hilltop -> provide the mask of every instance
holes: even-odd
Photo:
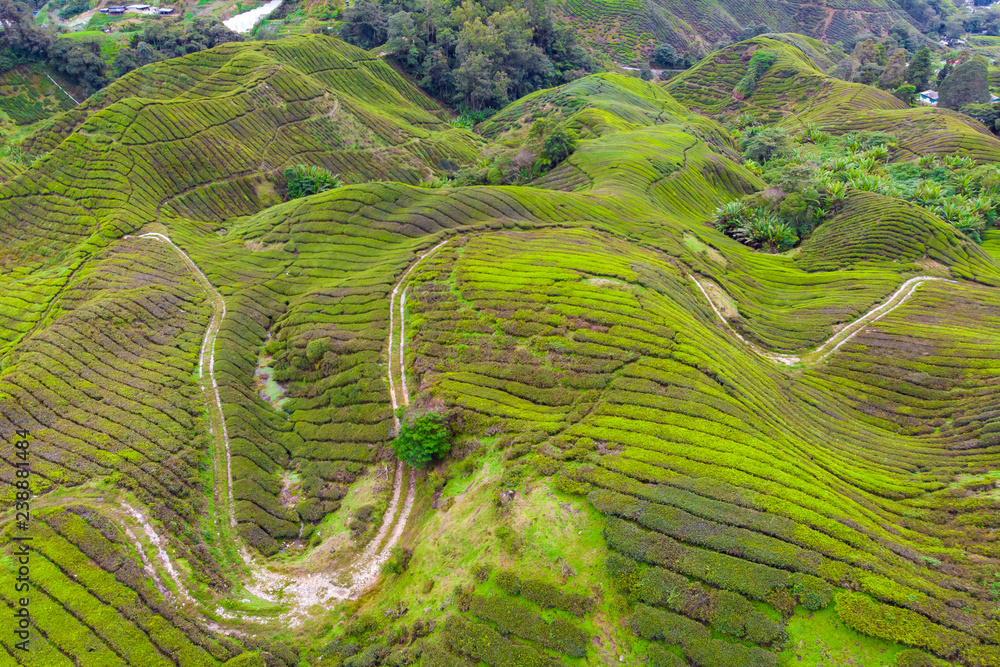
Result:
[[[562,4],[562,11],[578,25],[596,47],[619,61],[636,64],[649,55],[657,44],[665,42],[685,51],[698,42],[708,47],[724,39],[738,39],[741,32],[752,26],[762,26],[766,32],[800,34],[829,44],[851,42],[861,34],[883,34],[896,24],[914,25],[917,21],[905,11],[903,5],[892,0],[869,2],[864,0],[845,2],[777,2],[715,0],[711,2],[663,2],[659,0],[630,0],[626,2],[606,2],[602,0],[570,0]]]
[[[726,47],[664,85],[612,73],[595,74],[518,99],[471,131],[449,124],[450,113],[376,56],[324,35],[227,44],[132,71],[23,141],[30,162],[0,173],[1,256],[0,455],[15,462],[16,430],[27,430],[32,459],[35,650],[25,658],[3,636],[0,645],[18,664],[39,665],[691,665],[943,664],[1000,665],[996,619],[996,525],[998,260],[950,210],[914,201],[917,181],[988,198],[998,189],[996,142],[951,111],[906,108],[890,95],[823,75],[831,51],[813,39],[771,35]],[[771,198],[813,193],[823,200],[788,251],[723,232],[727,204],[797,220]],[[394,436],[428,413],[443,415],[451,443],[449,453],[420,470],[395,461]],[[340,174],[337,188],[291,199],[285,169],[303,164]],[[789,150],[757,163],[747,157],[744,138],[783,131]],[[756,49],[776,54],[750,95],[732,95]],[[0,599],[13,608],[13,569],[0,570]],[[12,465],[0,473],[6,500],[17,497]],[[0,521],[7,538],[19,531],[9,511]]]

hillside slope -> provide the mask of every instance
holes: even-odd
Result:
[[[707,114],[737,115],[747,113],[767,123],[776,123],[794,133],[800,132],[810,123],[831,134],[840,135],[859,130],[890,132],[896,135],[907,159],[928,154],[966,154],[980,161],[996,162],[1000,157],[1000,141],[980,123],[958,112],[927,107],[911,108],[887,92],[865,85],[844,82],[826,75],[807,53],[788,41],[765,37],[758,37],[720,50],[691,69],[671,79],[665,88],[682,104]],[[733,94],[736,85],[745,74],[752,52],[762,48],[775,54],[776,60],[760,79],[752,95],[739,101]]]
[[[621,62],[637,64],[660,43],[668,42],[685,52],[697,39],[710,46],[723,38],[734,38],[748,26],[762,24],[774,33],[795,33],[828,43],[845,42],[862,33],[881,34],[898,22],[913,23],[912,17],[894,0],[853,0],[849,2],[786,0],[779,2],[716,0],[696,3],[660,0],[630,0],[626,2],[609,2],[605,0],[565,0],[561,10],[578,25],[599,49]]]
[[[723,126],[684,105],[696,91],[724,106],[707,68],[733,65],[720,59],[665,87],[613,74],[594,75],[517,101],[482,126],[483,138],[445,124],[440,110],[375,58],[325,37],[230,45],[138,70],[28,142],[48,155],[0,186],[0,208],[32,217],[5,228],[3,345],[0,351],[0,494],[15,501],[18,430],[30,444],[38,651],[25,655],[0,640],[14,664],[61,665],[610,665],[776,666],[790,664],[931,664],[931,656],[968,666],[1000,665],[1000,631],[996,622],[997,514],[999,266],[995,259],[933,214],[891,198],[849,189],[843,206],[793,254],[757,252],[708,225],[718,206],[763,188]],[[517,145],[540,116],[579,131],[580,145],[570,157],[526,186],[419,187],[419,178],[474,160],[489,142]],[[423,471],[396,464],[390,444],[402,424],[429,410],[445,415],[454,442],[448,456]],[[298,161],[338,167],[345,186],[285,203],[260,194],[284,167]],[[783,52],[775,68],[807,72],[810,59],[779,40],[753,41]],[[757,89],[786,123],[809,111],[809,101],[772,105],[777,77]],[[17,573],[8,538],[0,590],[13,591]],[[9,510],[0,516],[5,538],[24,531]],[[344,120],[321,141],[307,129]],[[804,85],[834,86],[814,71]]]

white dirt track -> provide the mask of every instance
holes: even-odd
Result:
[[[356,598],[376,582],[382,566],[401,537],[411,512],[415,496],[416,471],[410,470],[407,493],[400,509],[403,476],[406,472],[403,462],[396,462],[392,496],[378,532],[358,557],[342,570],[324,570],[320,567],[304,565],[298,568],[276,571],[259,562],[240,544],[240,554],[249,567],[252,581],[244,582],[246,589],[264,600],[275,601],[280,590],[281,600],[288,604],[288,610],[280,616],[281,622],[295,627],[309,618],[311,607],[339,599]],[[216,336],[226,313],[224,299],[193,260],[164,234],[149,232],[137,237],[168,243],[179,255],[205,290],[213,305],[213,314],[203,340],[199,357],[199,378],[202,383],[209,415],[220,427],[214,435],[225,451],[229,523],[236,527],[232,480],[230,444],[214,369]],[[410,403],[405,371],[405,281],[418,264],[445,244],[446,239],[418,257],[400,277],[390,294],[390,322],[388,336],[388,376],[395,426],[401,426],[395,409]],[[138,523],[150,542],[156,546],[159,559],[185,601],[192,602],[165,548],[163,540],[141,512],[127,505],[126,512]],[[397,303],[399,324],[398,355],[394,355],[395,324]],[[242,616],[240,620],[265,623],[269,620]],[[216,615],[229,619],[236,617],[217,609]],[[395,380],[394,364],[398,367],[399,387]],[[336,582],[348,580],[350,584],[342,587]]]
[[[933,276],[919,276],[908,279],[886,300],[846,326],[809,353],[801,356],[768,352],[753,344],[733,329],[698,278],[694,274],[690,276],[721,322],[743,343],[757,354],[772,361],[790,366],[800,363],[817,363],[825,359],[866,327],[884,317],[907,301],[919,286],[930,281],[942,281],[955,284],[955,281]]]

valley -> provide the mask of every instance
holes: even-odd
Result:
[[[61,91],[41,61],[10,68],[0,80],[1,110],[30,122],[5,125],[0,176],[0,596],[9,616],[29,608],[30,651],[9,631],[0,632],[0,665],[563,667],[618,664],[679,667],[1000,665],[997,467],[1000,454],[1000,257],[996,249],[1000,184],[1000,139],[972,113],[908,102],[893,91],[831,74],[849,55],[829,42],[855,25],[884,34],[907,13],[898,6],[714,5],[696,10],[583,4],[556,8],[588,19],[583,34],[614,21],[707,36],[712,11],[736,25],[782,14],[780,29],[715,47],[658,80],[614,65],[640,63],[645,42],[608,37],[616,61],[602,62],[596,37],[591,70],[573,68],[564,24],[544,46],[510,36],[546,25],[540,14],[505,6],[462,23],[482,32],[481,65],[496,64],[488,92],[471,86],[468,100],[504,99],[500,108],[450,105],[466,93],[415,77],[397,42],[366,50],[322,31],[227,40],[142,64],[93,91]],[[505,51],[561,60],[514,98],[498,96]],[[29,565],[17,560],[28,536]],[[470,63],[455,50],[456,73]]]

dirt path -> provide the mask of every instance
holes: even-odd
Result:
[[[167,243],[178,253],[198,280],[213,304],[213,315],[205,334],[199,355],[199,375],[212,425],[211,430],[225,451],[229,522],[231,527],[236,527],[233,490],[230,443],[217,382],[214,372],[214,352],[217,335],[226,314],[225,303],[223,297],[189,256],[166,236],[160,233],[150,232],[139,236],[139,238],[150,238]],[[211,387],[206,383],[205,372],[206,352],[208,360],[208,377]],[[215,484],[218,485],[218,475],[215,475]]]
[[[311,607],[340,599],[357,598],[377,581],[381,567],[404,532],[415,498],[416,474],[411,468],[406,496],[402,499],[403,479],[407,472],[403,463],[398,461],[395,471],[392,497],[377,533],[364,550],[350,565],[340,570],[324,569],[319,565],[304,564],[283,570],[273,569],[250,554],[241,542],[239,550],[245,563],[250,567],[250,580],[245,583],[246,589],[261,599],[288,603],[288,610],[280,616],[280,622],[294,627],[309,619]],[[213,314],[203,340],[199,357],[198,371],[211,423],[210,429],[225,454],[229,525],[236,527],[232,479],[230,445],[214,370],[216,336],[226,313],[225,303],[221,295],[191,258],[165,235],[152,232],[138,236],[170,244],[195,276],[213,303]],[[446,239],[421,255],[407,268],[390,293],[390,324],[387,338],[388,356],[387,370],[396,427],[401,425],[395,411],[398,407],[410,405],[405,369],[405,316],[406,280],[421,262],[445,244]],[[168,574],[185,601],[192,601],[164,546],[165,542],[141,512],[126,504],[124,509],[138,524],[148,540],[156,549],[162,569]],[[233,621],[269,623],[274,619],[257,618],[216,610],[216,615]],[[156,570],[147,558],[143,558],[145,570],[162,586]],[[218,496],[219,470],[214,456],[216,496]],[[398,317],[398,353],[394,353],[396,341]],[[138,544],[130,530],[130,537]]]
[[[53,84],[68,97],[72,101],[77,105],[81,103],[78,101],[57,82],[47,73],[45,74]]]
[[[737,338],[757,354],[774,362],[791,366],[800,363],[815,364],[825,359],[869,325],[884,317],[907,301],[919,286],[930,281],[942,281],[957,285],[956,281],[933,276],[918,276],[907,280],[885,301],[840,330],[815,349],[800,356],[768,352],[753,344],[732,328],[697,276],[691,274],[691,278],[697,286],[717,316]]]

